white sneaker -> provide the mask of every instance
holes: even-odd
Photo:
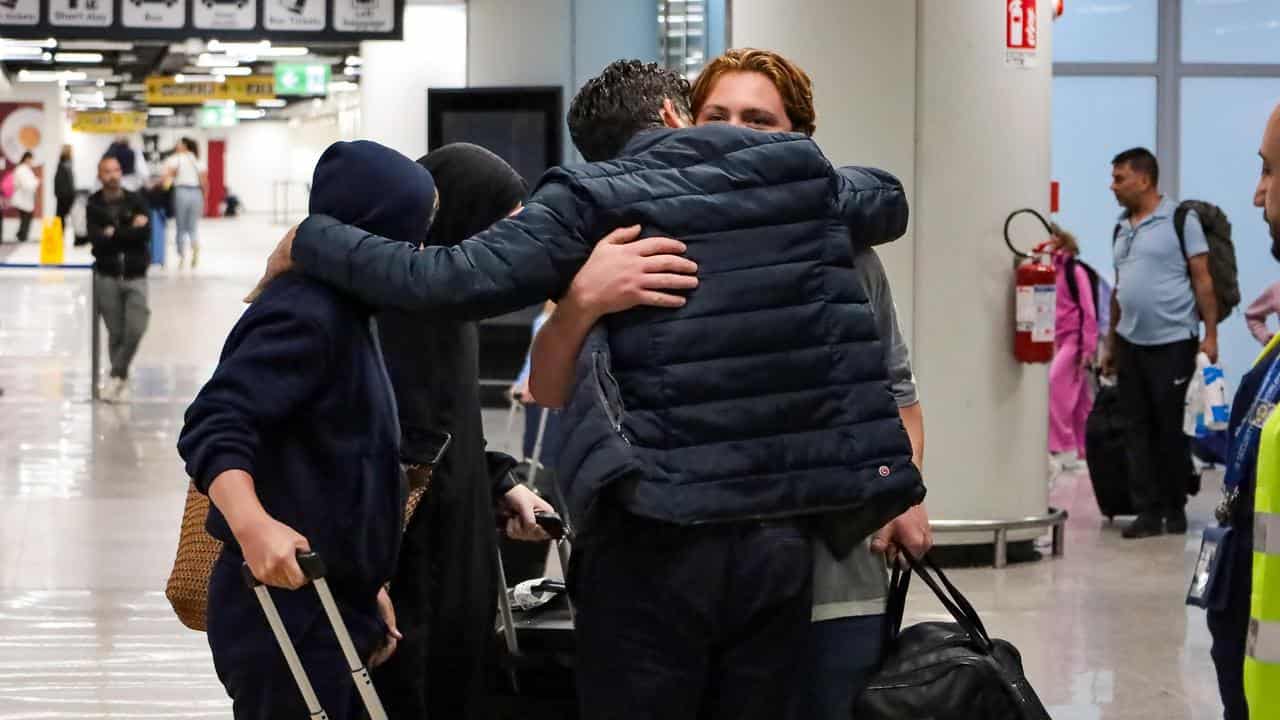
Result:
[[[116,386],[113,393],[113,398],[112,402],[117,403],[127,403],[130,399],[130,391],[127,379],[123,378],[115,378]]]
[[[116,397],[119,391],[119,386],[117,382],[117,378],[111,377],[106,380],[101,386],[99,394],[99,401],[106,403],[112,403],[116,402]]]

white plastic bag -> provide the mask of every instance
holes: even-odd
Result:
[[[1196,358],[1196,370],[1188,384],[1184,406],[1184,434],[1193,437],[1204,437],[1211,433],[1226,430],[1228,426],[1230,409],[1225,378],[1221,367],[1212,363],[1204,353],[1199,353]]]

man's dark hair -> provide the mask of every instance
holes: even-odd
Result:
[[[23,163],[33,158],[33,153],[29,152],[25,152],[21,158],[20,163]]]
[[[1159,166],[1156,157],[1147,148],[1139,147],[1127,150],[1117,155],[1112,161],[1112,166],[1126,164],[1133,170],[1150,178],[1154,187],[1159,185]]]
[[[572,139],[585,160],[593,162],[615,158],[634,135],[644,130],[662,127],[661,108],[665,99],[671,100],[677,112],[690,117],[690,84],[681,74],[652,63],[643,63],[638,60],[620,60],[612,63],[580,89],[571,102],[567,120]]]

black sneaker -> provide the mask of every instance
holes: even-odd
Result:
[[[1168,513],[1165,518],[1165,531],[1170,534],[1185,534],[1188,530],[1188,523],[1185,511],[1182,509]]]
[[[1163,534],[1163,517],[1141,514],[1130,525],[1126,527],[1122,533],[1122,537],[1126,539],[1137,539],[1158,536]]]

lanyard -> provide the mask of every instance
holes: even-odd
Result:
[[[1237,428],[1232,439],[1229,460],[1224,478],[1224,485],[1229,492],[1239,488],[1247,459],[1251,453],[1255,452],[1263,427],[1275,406],[1280,393],[1280,357],[1273,356],[1270,360],[1270,365],[1258,392],[1251,404],[1248,412]]]

